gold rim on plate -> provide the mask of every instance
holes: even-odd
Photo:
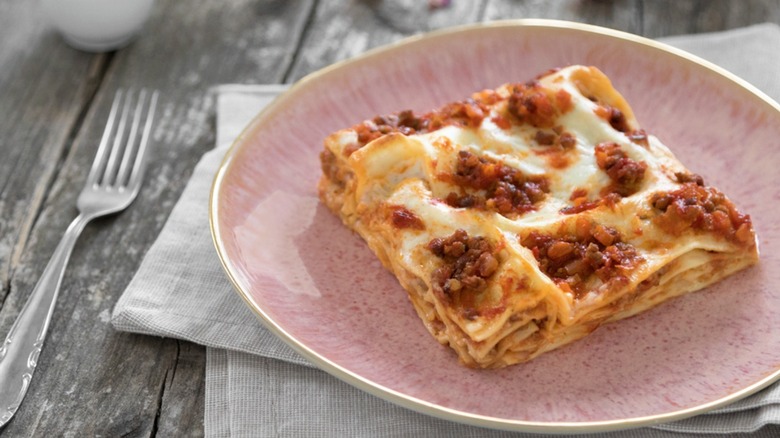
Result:
[[[729,80],[776,111],[780,112],[780,105],[771,98],[751,84],[717,65],[677,48],[643,37],[621,31],[587,24],[557,20],[539,19],[517,19],[471,24],[447,28],[405,38],[393,43],[372,49],[356,57],[334,63],[302,78],[263,109],[247,126],[233,143],[223,159],[212,185],[209,203],[209,219],[212,238],[221,263],[236,291],[270,331],[283,340],[297,352],[328,373],[357,388],[403,407],[432,416],[471,425],[505,430],[551,434],[604,432],[659,424],[695,416],[728,404],[753,394],[780,380],[780,368],[754,383],[725,397],[690,408],[654,415],[614,420],[578,422],[539,422],[492,417],[465,412],[445,407],[416,398],[380,385],[348,370],[318,354],[289,334],[270,317],[263,310],[242,287],[236,278],[235,269],[226,257],[219,228],[219,193],[226,175],[239,149],[238,145],[266,115],[275,111],[286,102],[291,101],[311,83],[327,73],[391,52],[411,43],[443,36],[489,28],[546,28],[574,30],[605,36],[646,46],[667,53],[705,68]]]

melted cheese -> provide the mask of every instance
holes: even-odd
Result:
[[[571,106],[554,120],[558,130],[572,134],[577,144],[551,158],[551,147],[538,144],[535,137],[541,129],[526,123],[514,123],[508,127],[495,122],[506,114],[506,98],[492,105],[477,127],[455,124],[428,132],[409,135],[394,133],[383,135],[348,155],[359,137],[351,128],[330,135],[325,145],[351,175],[343,192],[321,183],[330,207],[338,211],[346,223],[358,231],[413,295],[413,302],[433,333],[456,349],[465,363],[480,366],[500,366],[521,361],[582,336],[619,312],[630,315],[631,302],[637,301],[637,308],[651,305],[633,297],[645,280],[681,276],[688,272],[711,268],[713,253],[741,253],[738,263],[745,265],[756,261],[756,247],[741,249],[717,235],[697,232],[673,237],[656,228],[649,219],[652,195],[679,187],[673,174],[687,170],[657,138],[648,135],[646,144],[637,143],[598,114],[605,104],[620,111],[629,127],[638,127],[630,108],[604,75],[593,68],[573,66],[543,77],[539,82],[549,95],[563,93],[570,96]],[[554,235],[575,228],[579,216],[617,231],[626,243],[634,247],[641,263],[624,273],[627,282],[621,287],[609,287],[603,280],[592,280],[592,289],[577,298],[543,271],[531,250],[520,244],[520,237],[532,231]],[[471,236],[483,236],[499,248],[500,265],[479,297],[481,305],[494,310],[475,317],[433,295],[432,274],[441,263],[426,246],[434,239],[448,236],[461,228]],[[453,175],[460,150],[518,170],[528,177],[546,177],[550,183],[544,199],[530,211],[505,216],[489,209],[451,207],[444,201],[449,194],[462,190],[447,175]],[[646,164],[644,176],[636,190],[609,207],[601,206],[575,214],[561,214],[562,210],[571,206],[574,191],[585,192],[588,200],[597,202],[613,181],[596,161],[596,146],[605,143],[615,143],[629,159]],[[385,205],[399,206],[422,220],[425,229],[393,227],[381,210]],[[651,287],[654,305],[665,294]],[[511,92],[507,85],[496,90],[504,98]],[[695,288],[680,286],[674,295]]]

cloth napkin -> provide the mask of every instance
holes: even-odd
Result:
[[[232,288],[223,271],[212,244],[208,223],[208,201],[210,185],[227,148],[255,114],[286,87],[226,85],[214,88],[217,99],[217,144],[214,150],[204,155],[155,243],[149,250],[138,271],[115,306],[111,321],[117,330],[184,339],[207,346],[205,421],[205,434],[210,437],[245,436],[464,436],[468,437],[533,436],[472,427],[423,415],[397,406],[352,387],[318,369],[265,329]],[[742,77],[775,99],[780,101],[780,58],[776,55],[780,42],[780,26],[766,24],[719,33],[667,38],[665,42],[703,57]],[[752,432],[751,436],[776,436],[780,429],[780,383],[759,393],[713,412],[677,422],[607,434],[616,437],[654,437],[677,436],[682,432],[704,436]]]

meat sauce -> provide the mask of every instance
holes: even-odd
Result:
[[[642,129],[633,129],[627,118],[623,112],[616,108],[601,102],[595,109],[595,114],[609,123],[612,128],[625,134],[633,142],[646,148],[649,148],[649,144],[646,132]]]
[[[570,133],[565,132],[561,126],[557,126],[552,129],[552,132],[540,130],[536,132],[534,139],[537,144],[544,146],[553,146],[565,150],[569,150],[576,146],[576,137]]]
[[[642,183],[647,166],[646,162],[640,161],[638,162],[630,158],[620,147],[617,143],[611,142],[603,142],[595,146],[595,154],[597,165],[608,175],[612,182],[609,186],[604,189],[601,195],[606,195],[610,193],[615,193],[621,196],[630,196],[638,191]]]
[[[470,127],[474,128],[479,126],[484,118],[489,115],[489,109],[485,103],[472,99],[448,104],[437,110],[418,116],[411,110],[407,110],[387,116],[378,116],[354,126],[352,129],[357,133],[358,139],[357,144],[351,146],[344,149],[344,153],[347,157],[353,152],[370,142],[386,134],[397,132],[405,135],[422,134],[435,131],[447,126]]]
[[[411,211],[402,206],[393,205],[388,207],[390,215],[390,220],[394,227],[400,229],[407,229],[424,230],[425,226],[422,220]]]
[[[721,192],[714,188],[705,186],[702,178],[694,174],[679,173],[675,175],[682,186],[672,191],[654,194],[649,201],[658,214],[653,220],[662,230],[674,236],[679,235],[689,229],[707,231],[716,233],[731,242],[742,245],[751,245],[755,238],[750,216],[740,213],[733,204]]]
[[[451,236],[432,239],[426,247],[444,263],[434,271],[431,280],[434,294],[444,302],[462,309],[464,316],[468,319],[474,319],[479,313],[476,296],[486,289],[488,284],[487,280],[498,270],[499,263],[494,246],[483,236],[469,236],[465,230],[458,229]]]
[[[533,210],[536,204],[543,200],[549,190],[549,181],[543,176],[528,176],[516,169],[499,162],[484,157],[480,157],[467,151],[459,151],[455,173],[451,175],[444,175],[443,178],[464,189],[464,193],[451,192],[444,201],[449,205],[458,208],[478,208],[494,211],[505,216],[513,214],[519,214]],[[473,193],[481,190],[485,193]]]
[[[337,157],[330,150],[326,149],[320,153],[320,161],[323,174],[331,181],[336,184],[340,188],[342,188],[346,185],[344,171],[339,167]]]
[[[596,200],[589,201],[587,197],[587,192],[583,189],[575,189],[570,198],[573,204],[560,210],[560,214],[576,214],[602,206],[614,207],[616,203],[620,201],[621,197],[620,195],[614,193],[610,193]]]
[[[623,197],[629,196],[637,192],[641,187],[647,167],[645,162],[632,160],[621,148],[616,142],[603,142],[596,145],[594,150],[596,161],[599,168],[605,172],[612,182],[600,192],[601,198],[594,200],[588,200],[588,193],[585,189],[579,188],[573,191],[570,198],[573,204],[562,209],[561,214],[574,214],[589,210],[604,205],[612,207]]]
[[[537,130],[534,136],[534,141],[543,148],[539,150],[534,150],[534,153],[545,158],[551,167],[557,169],[564,169],[569,166],[573,158],[569,151],[573,150],[577,143],[576,137],[572,134],[563,130],[562,126],[557,126],[549,130]]]
[[[546,89],[536,80],[525,84],[514,84],[510,86],[511,95],[506,99],[491,89],[475,94],[473,98],[458,102],[448,104],[436,110],[418,116],[410,109],[386,116],[377,116],[352,127],[358,136],[357,143],[344,148],[343,153],[348,156],[368,143],[384,135],[395,132],[408,135],[429,133],[448,126],[477,128],[484,118],[490,116],[490,106],[507,99],[507,111],[492,116],[491,120],[502,129],[510,129],[513,123],[529,123],[535,127],[544,128],[553,127],[558,116],[571,110],[573,106],[571,95],[563,89],[553,93]]]
[[[573,105],[570,94],[562,89],[552,94],[536,80],[526,84],[515,84],[510,87],[511,94],[508,100],[507,111],[521,123],[528,123],[537,128],[551,128],[556,125],[557,118],[572,109]]]
[[[645,130],[641,129],[638,129],[627,133],[628,138],[634,143],[639,145],[647,149],[649,148],[649,143],[648,136]]]
[[[627,133],[632,130],[624,113],[617,108],[611,106],[603,103],[601,103],[595,110],[596,115],[605,120],[615,129],[622,132]]]
[[[571,292],[578,298],[585,294],[592,279],[596,277],[604,283],[617,283],[622,284],[628,281],[626,274],[643,260],[632,244],[623,242],[619,232],[614,229],[585,220],[578,220],[574,234],[557,236],[544,234],[534,231],[521,239],[521,244],[530,249],[538,262],[541,270],[563,289]]]

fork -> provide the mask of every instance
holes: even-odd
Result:
[[[98,217],[122,211],[133,202],[139,191],[142,181],[146,151],[158,95],[156,90],[150,94],[144,89],[137,96],[135,108],[131,110],[132,94],[117,90],[104,132],[85,184],[77,199],[78,215],[69,226],[27,301],[14,323],[0,349],[0,427],[4,427],[16,412],[28,390],[49,325],[65,269],[78,237],[89,221]],[[143,120],[145,120],[139,141],[138,136]]]

